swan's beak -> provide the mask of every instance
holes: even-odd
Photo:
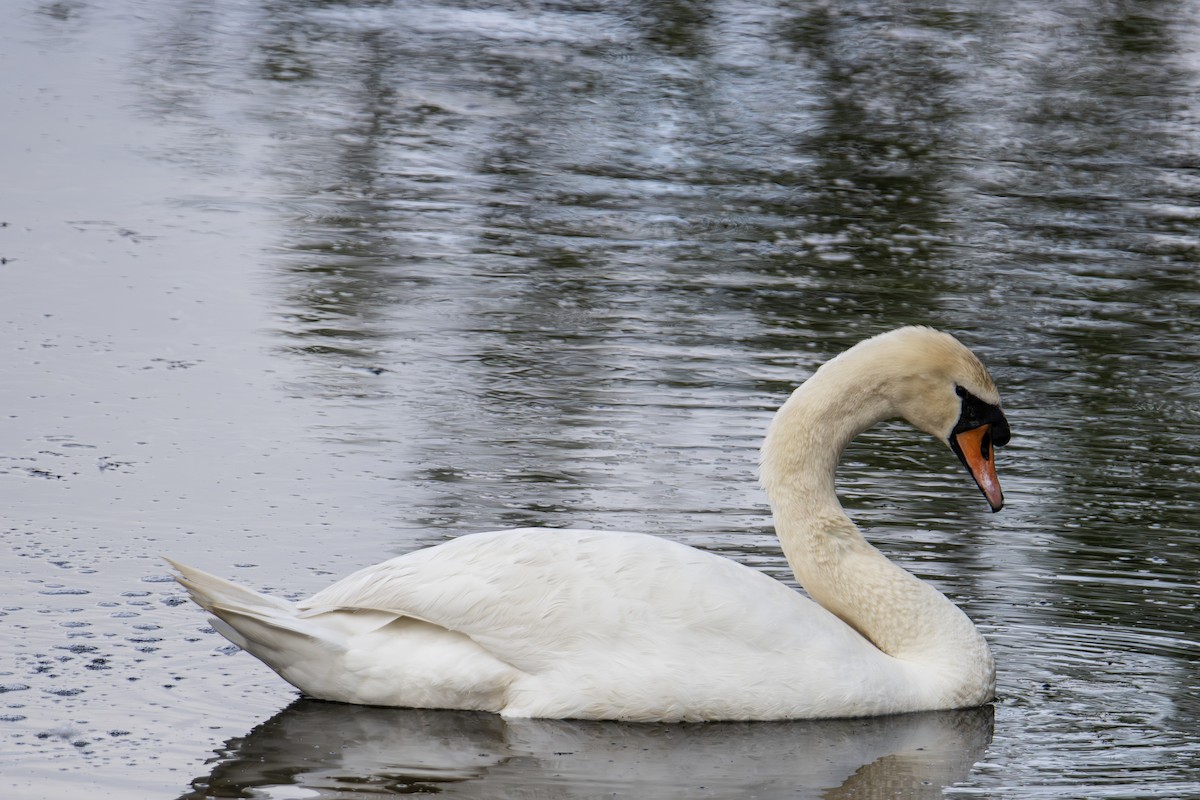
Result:
[[[952,435],[950,441],[951,447],[969,471],[986,498],[993,512],[999,511],[1003,506],[1003,494],[995,471],[994,454],[990,423]]]

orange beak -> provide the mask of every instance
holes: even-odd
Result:
[[[993,512],[998,511],[1003,507],[1003,494],[995,471],[994,454],[990,432],[991,425],[985,424],[978,427],[955,434],[952,438],[952,447],[969,471],[990,505]]]

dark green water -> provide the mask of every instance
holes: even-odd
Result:
[[[1196,635],[1200,406],[1200,6],[1194,3],[859,4],[164,2],[16,2],[0,32],[0,223],[0,467],[4,592],[0,600],[0,780],[7,797],[359,797],[428,792],[465,797],[1200,797],[1200,647]],[[851,446],[839,476],[844,503],[878,547],[955,598],[992,641],[1000,674],[995,711],[869,721],[729,726],[503,723],[495,717],[293,703],[293,692],[248,656],[233,654],[165,577],[161,553],[281,594],[305,595],[359,566],[466,532],[522,525],[614,528],[671,535],[790,580],[755,481],[756,449],[772,410],[827,357],[869,335],[909,322],[950,329],[984,359],[1000,387],[1015,436],[997,462],[1008,506],[993,516],[948,450],[895,423],[878,427]]]

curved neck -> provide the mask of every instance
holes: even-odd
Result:
[[[859,357],[831,360],[793,394],[775,415],[763,446],[761,478],[772,507],[776,530],[786,557],[798,581],[815,601],[842,619],[887,654],[928,667],[943,687],[956,691],[980,693],[979,686],[986,684],[988,697],[969,697],[981,703],[990,700],[993,666],[987,645],[966,616],[941,593],[888,560],[867,542],[841,506],[835,492],[835,473],[840,456],[851,439],[873,424],[896,415],[867,360]]]
[[[835,472],[842,453],[851,440],[864,430],[893,415],[889,402],[862,381],[855,381],[852,372],[839,358],[829,362],[794,392],[774,416],[762,449],[762,482],[776,512],[776,523],[781,522],[778,512],[781,505],[796,506],[795,511],[786,515],[784,528],[801,517],[828,516],[848,520],[835,493]]]

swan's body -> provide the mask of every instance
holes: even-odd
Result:
[[[362,704],[488,710],[511,716],[648,720],[782,719],[858,716],[975,706],[991,701],[995,669],[986,643],[966,616],[938,591],[896,566],[868,544],[837,503],[833,483],[838,456],[852,437],[876,422],[898,414],[953,446],[995,510],[1002,502],[992,463],[991,443],[1005,444],[1008,434],[998,395],[982,364],[953,337],[924,328],[904,328],[866,341],[826,364],[787,401],[775,417],[763,449],[762,476],[785,555],[811,600],[752,568],[675,542],[643,534],[525,528],[466,536],[364,569],[297,604],[271,599],[179,564],[180,580],[197,602],[218,617],[217,629],[311,697]]]

